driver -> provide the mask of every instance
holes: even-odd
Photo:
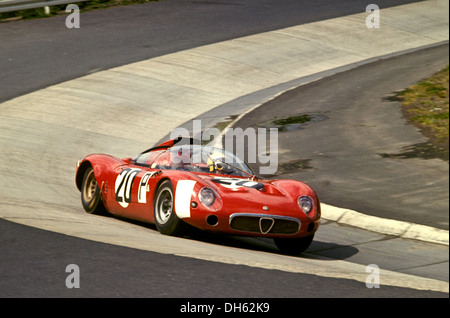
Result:
[[[234,172],[228,164],[226,164],[224,154],[221,152],[215,151],[208,156],[207,166],[208,166],[211,173],[215,172],[219,174],[231,174]]]

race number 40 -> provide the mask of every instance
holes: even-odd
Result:
[[[116,201],[123,207],[126,208],[131,202],[131,194],[133,182],[136,176],[141,170],[139,169],[128,168],[123,170],[117,177],[115,184]]]

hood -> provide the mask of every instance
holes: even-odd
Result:
[[[227,212],[228,213],[252,213],[256,212],[264,214],[273,214],[289,216],[296,215],[301,219],[306,216],[301,210],[298,204],[298,198],[302,196],[309,196],[318,204],[318,200],[313,190],[306,184],[300,181],[279,179],[277,180],[253,180],[249,178],[216,175],[204,174],[196,174],[188,172],[184,176],[197,181],[196,191],[200,191],[201,187],[208,187],[215,191],[218,197],[216,198],[218,203],[216,207],[212,207],[211,210]]]
[[[269,201],[284,203],[296,201],[300,195],[312,195],[312,190],[305,184],[299,181],[291,180],[251,180],[251,178],[242,178],[219,176],[209,176],[200,176],[206,186],[208,186],[215,190],[221,197],[229,199],[237,199],[247,201],[263,203]]]
[[[283,195],[283,193],[269,182],[261,180],[252,180],[249,178],[237,178],[221,176],[215,176],[213,177],[210,176],[202,178],[206,183],[216,189],[220,193],[260,193],[276,195]]]

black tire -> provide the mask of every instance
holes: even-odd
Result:
[[[103,214],[105,211],[101,196],[101,192],[99,187],[95,178],[94,172],[92,167],[88,167],[85,172],[83,178],[81,188],[81,199],[83,207],[86,212],[90,214]]]
[[[314,235],[309,236],[301,238],[274,238],[274,240],[275,244],[282,253],[290,255],[298,255],[302,253],[307,250],[307,249],[313,241]]]
[[[182,220],[178,218],[175,212],[174,205],[174,193],[172,184],[170,180],[166,180],[161,183],[158,189],[155,196],[154,205],[154,214],[155,224],[159,232],[162,234],[174,236],[181,236],[184,232],[186,228],[185,224]]]

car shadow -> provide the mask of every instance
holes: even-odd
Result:
[[[272,253],[276,254],[285,255],[278,250],[278,249],[271,238],[253,237],[231,236],[205,232],[200,232],[183,237],[186,239],[190,239],[204,242],[214,244],[236,248]],[[312,242],[309,248],[304,252],[298,255],[288,255],[288,256],[302,258],[324,260],[344,260],[351,257],[359,252],[358,248],[348,245],[343,245],[331,242],[316,241]]]
[[[353,246],[349,245],[344,245],[331,242],[316,241],[311,242],[312,243],[306,252],[302,256],[306,258],[318,259],[327,260],[344,260],[349,258],[353,256],[358,253],[359,253],[359,249]]]
[[[185,234],[180,238],[236,248],[258,251],[283,255],[274,244],[273,240],[269,238],[259,237],[233,236],[203,231],[190,227]],[[288,256],[302,258],[324,260],[344,260],[351,257],[359,252],[359,251],[355,246],[338,244],[333,242],[327,242],[314,240],[306,251],[298,255],[290,255]],[[110,216],[116,219],[144,227],[150,230],[158,232],[156,225],[123,218],[116,216]]]

